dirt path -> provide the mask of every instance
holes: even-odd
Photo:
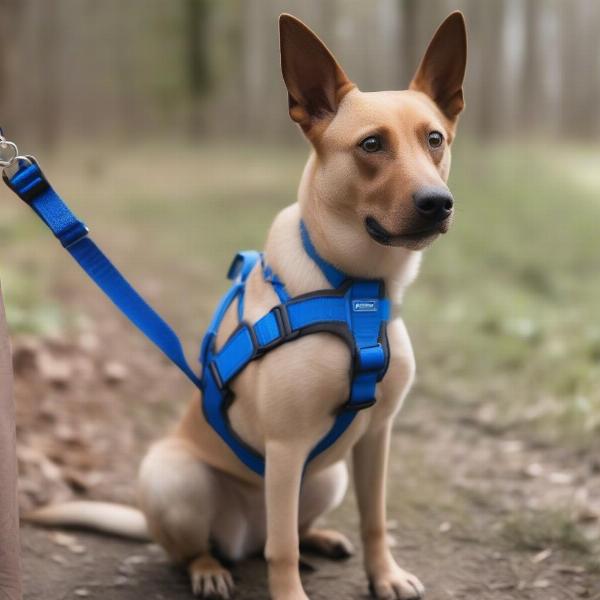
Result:
[[[401,417],[395,433],[390,478],[390,534],[396,544],[394,551],[403,565],[424,580],[430,599],[515,599],[566,600],[574,598],[600,598],[600,578],[589,538],[597,537],[598,521],[595,510],[600,499],[600,468],[594,458],[584,453],[532,445],[509,432],[495,431],[485,407],[443,406],[415,394]],[[185,573],[169,564],[158,546],[132,543],[81,532],[50,532],[27,527],[23,529],[25,597],[29,600],[56,600],[65,598],[158,599],[191,597]],[[135,459],[120,461],[118,456],[140,456],[142,444],[132,441],[136,435],[145,438],[158,427],[157,422],[141,431],[122,425],[109,460],[102,438],[82,451],[72,418],[81,402],[93,414],[96,400],[80,400],[77,390],[61,389],[62,402],[75,404],[67,417],[54,417],[53,428],[76,455],[96,452],[105,457],[90,468],[98,477],[96,484],[85,479],[89,464],[78,471],[56,453],[50,460],[63,473],[71,474],[70,489],[79,485],[80,494],[123,500],[130,498]],[[358,556],[342,564],[306,557],[317,569],[302,575],[311,598],[367,598],[367,587]],[[111,419],[122,420],[124,410],[116,398],[132,395],[149,372],[166,374],[161,386],[177,385],[163,361],[145,358],[137,363],[135,352],[129,353],[134,374],[127,375],[118,391],[103,390],[103,401],[116,403]],[[265,563],[258,558],[233,567],[238,586],[237,599],[265,599]],[[356,542],[357,518],[352,496],[329,520],[329,524],[340,528]],[[35,474],[26,463],[24,504],[35,498]],[[19,393],[28,395],[37,380],[30,374],[25,390],[23,381]],[[68,346],[54,353],[70,360],[73,349]],[[24,441],[36,440],[31,423]],[[21,447],[21,459],[27,462],[27,452]],[[74,430],[69,433],[66,423],[69,419]],[[17,350],[17,360],[24,360],[23,353]],[[17,365],[22,376],[25,366]],[[113,429],[107,439],[115,439]]]

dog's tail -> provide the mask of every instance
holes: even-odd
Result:
[[[121,537],[143,541],[150,541],[150,536],[144,515],[140,510],[127,506],[113,503],[89,501],[73,501],[60,504],[52,505],[35,510],[22,517],[24,521],[49,527],[60,526],[89,529]]]

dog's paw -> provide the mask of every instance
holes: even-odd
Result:
[[[198,557],[189,564],[188,568],[192,589],[194,595],[204,599],[219,600],[227,600],[232,597],[234,589],[234,583],[231,573],[226,569],[214,558],[209,553]]]
[[[346,559],[354,554],[354,549],[352,543],[342,534],[334,530],[324,529],[311,529],[301,536],[300,543],[301,549],[318,554],[325,557],[336,560]]]
[[[373,576],[370,580],[370,591],[373,597],[379,600],[417,600],[423,598],[425,593],[424,587],[417,577],[411,574],[397,566],[395,568],[378,576]]]

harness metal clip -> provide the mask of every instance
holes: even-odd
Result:
[[[0,168],[4,170],[6,175],[9,179],[13,177],[18,170],[21,161],[32,164],[31,158],[19,154],[18,147],[14,142],[7,140],[0,132]]]

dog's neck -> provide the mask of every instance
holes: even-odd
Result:
[[[315,159],[312,155],[304,170],[299,189],[298,202],[281,212],[274,221],[265,246],[266,261],[282,279],[293,296],[329,287],[328,283],[320,269],[307,254],[302,244],[300,233],[300,220],[304,221],[313,244],[321,257],[351,277],[369,279],[383,279],[386,285],[387,294],[396,302],[400,301],[404,291],[416,277],[421,259],[421,252],[398,247],[383,246],[367,237],[362,224],[351,224],[332,212],[318,195],[313,184]]]

